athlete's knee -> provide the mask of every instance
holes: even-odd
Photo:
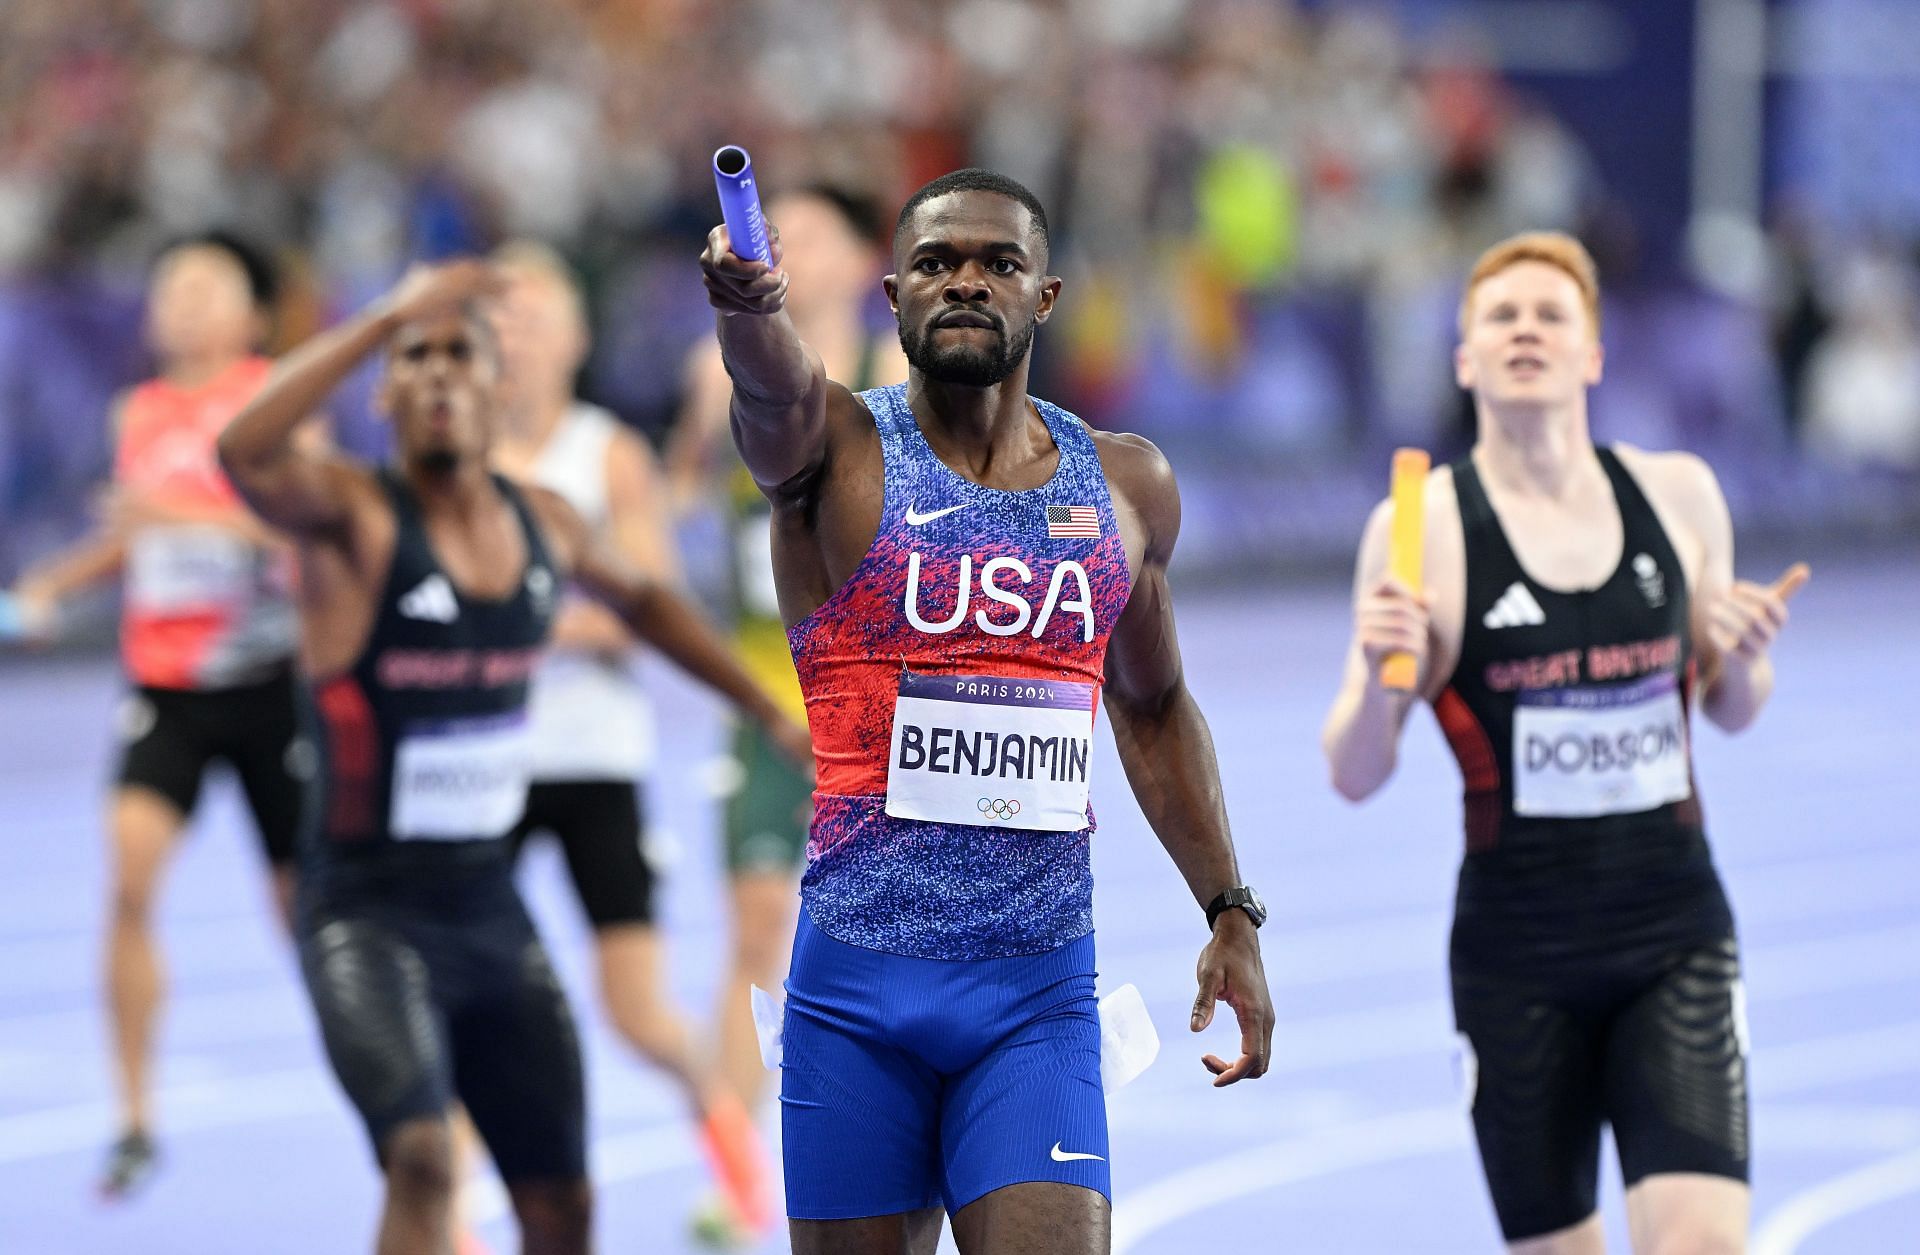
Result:
[[[122,789],[115,794],[110,823],[114,849],[111,907],[116,925],[145,927],[150,916],[163,864],[182,822],[181,816],[168,802],[144,790]]]
[[[552,1181],[522,1182],[511,1185],[509,1190],[520,1226],[526,1255],[580,1255],[589,1249],[592,1217],[592,1194],[590,1185],[584,1178]]]
[[[415,1206],[451,1203],[456,1183],[452,1137],[445,1120],[413,1120],[396,1128],[381,1144],[381,1158],[389,1189],[396,1198]]]

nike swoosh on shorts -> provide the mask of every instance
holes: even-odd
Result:
[[[1104,1157],[1096,1154],[1081,1152],[1066,1152],[1061,1149],[1061,1143],[1057,1142],[1051,1147],[1050,1156],[1055,1162],[1067,1162],[1083,1160],[1103,1161]]]

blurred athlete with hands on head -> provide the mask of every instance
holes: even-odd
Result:
[[[733,390],[732,431],[750,472],[773,506],[774,581],[816,740],[819,782],[785,1014],[782,1101],[791,1239],[800,1255],[930,1250],[945,1209],[962,1253],[1106,1251],[1110,1193],[1091,929],[1087,766],[1096,696],[1103,697],[1134,793],[1214,929],[1200,959],[1196,1030],[1224,998],[1241,1021],[1243,1056],[1206,1062],[1221,1085],[1265,1072],[1273,1020],[1255,930],[1265,911],[1239,879],[1208,730],[1183,678],[1165,573],[1180,522],[1178,493],[1167,461],[1144,439],[1099,433],[1025,391],[1033,335],[1057,300],[1044,209],[1027,189],[996,174],[970,169],[930,182],[906,202],[894,236],[895,273],[884,280],[910,366],[908,382],[855,395],[833,382],[784,309],[788,275],[739,257],[716,228],[701,259]]]
[[[580,1252],[590,1247],[583,1088],[577,1037],[560,988],[513,884],[509,836],[526,805],[529,768],[527,688],[569,579],[603,599],[638,636],[781,732],[796,755],[805,737],[779,714],[684,597],[596,541],[575,510],[548,490],[518,487],[489,469],[497,428],[498,345],[475,299],[500,287],[495,271],[464,261],[412,270],[382,302],[297,349],[219,439],[221,460],[248,502],[299,542],[304,661],[316,688],[326,806],[303,855],[297,923],[303,971],[335,1073],[367,1124],[388,1186],[377,1246],[382,1255],[446,1251],[452,1232],[451,1104],[462,1101],[488,1147],[514,1204],[526,1252]],[[395,425],[397,463],[381,470],[295,446],[293,428],[369,355],[385,350],[380,399]]]
[[[1362,542],[1355,582],[1355,638],[1323,738],[1336,789],[1357,801],[1392,775],[1400,732],[1415,695],[1382,686],[1380,664],[1398,650],[1419,661],[1417,695],[1431,703],[1464,774],[1466,844],[1451,945],[1452,985],[1480,1153],[1500,1225],[1513,1251],[1533,1255],[1591,1255],[1603,1248],[1595,1195],[1601,1124],[1611,1123],[1620,1154],[1635,1250],[1743,1250],[1749,1206],[1746,1041],[1733,917],[1709,853],[1691,767],[1688,716],[1696,702],[1719,727],[1738,731],[1755,719],[1774,686],[1768,649],[1786,619],[1785,600],[1807,573],[1797,566],[1772,588],[1734,580],[1730,517],[1713,472],[1695,456],[1592,444],[1586,398],[1602,373],[1598,279],[1587,251],[1569,236],[1540,232],[1494,246],[1473,267],[1462,302],[1455,376],[1475,397],[1479,435],[1470,457],[1432,472],[1425,498],[1425,589],[1408,589],[1387,575],[1391,501],[1374,511]]]

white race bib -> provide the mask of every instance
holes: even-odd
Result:
[[[126,597],[132,608],[145,613],[175,612],[189,609],[230,608],[245,605],[255,595],[258,555],[252,544],[231,532],[215,527],[175,525],[140,529],[131,540],[127,556]]]
[[[1691,796],[1688,729],[1675,676],[1663,671],[1628,684],[1521,691],[1515,709],[1513,747],[1514,811],[1520,816],[1549,818],[1573,818],[1644,812]]]
[[[496,838],[509,831],[524,813],[532,758],[528,724],[523,713],[510,715],[416,724],[408,729],[397,746],[394,760],[390,830],[395,839],[451,840]]]
[[[1094,687],[1086,683],[984,676],[930,675],[902,672],[894,716],[889,761],[886,813],[895,818],[1043,831],[1079,831],[1086,828]]]

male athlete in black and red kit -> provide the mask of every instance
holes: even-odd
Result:
[[[440,1255],[450,1249],[453,1168],[447,1115],[457,1097],[487,1142],[514,1204],[526,1252],[573,1253],[591,1246],[579,1044],[561,991],[514,887],[508,836],[521,815],[529,780],[527,683],[569,579],[604,599],[638,635],[771,728],[796,758],[808,754],[804,733],[784,718],[687,601],[592,541],[577,513],[550,491],[515,486],[490,471],[499,351],[474,301],[499,285],[487,266],[467,260],[411,272],[386,299],[295,351],[220,437],[220,458],[254,510],[299,541],[304,663],[315,684],[327,806],[303,853],[297,925],[304,974],[336,1074],[366,1122],[387,1178],[380,1255]],[[380,397],[395,426],[397,461],[383,470],[295,447],[293,431],[365,357],[386,350]]]

